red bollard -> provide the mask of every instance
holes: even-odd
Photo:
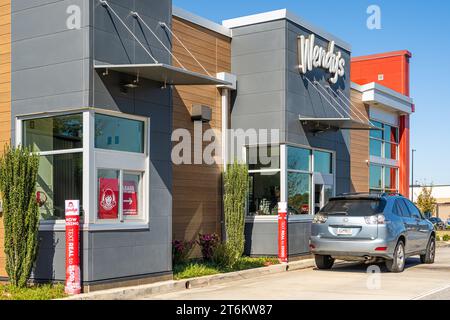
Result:
[[[80,221],[79,200],[65,200],[66,240],[66,277],[65,290],[66,294],[72,295],[81,294],[80,264],[79,249],[79,225]]]

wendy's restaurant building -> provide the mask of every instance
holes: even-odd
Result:
[[[228,20],[220,25],[173,6],[171,1],[62,0],[18,1],[0,0],[0,142],[34,147],[40,158],[37,192],[41,215],[39,253],[32,277],[39,281],[63,281],[65,277],[64,199],[80,199],[82,208],[81,245],[82,284],[87,291],[123,285],[147,283],[172,278],[172,240],[193,240],[201,233],[223,233],[223,164],[238,160],[248,163],[250,185],[246,213],[246,254],[254,256],[276,256],[278,252],[277,202],[288,202],[288,245],[290,258],[309,254],[309,233],[314,214],[334,195],[347,192],[387,191],[408,194],[409,158],[409,117],[414,108],[409,95],[409,52],[398,52],[352,59],[350,45],[287,11],[281,10]],[[0,255],[0,275],[5,278],[3,249]]]

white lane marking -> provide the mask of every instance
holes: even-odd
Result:
[[[431,290],[421,295],[415,297],[410,300],[420,300],[428,296],[430,296],[438,293],[445,290],[450,289],[450,284],[447,285],[443,287]]]

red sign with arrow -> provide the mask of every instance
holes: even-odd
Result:
[[[138,214],[138,203],[137,190],[137,186],[135,181],[124,181],[123,184],[123,215],[126,216],[137,216]]]

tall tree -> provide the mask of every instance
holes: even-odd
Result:
[[[3,200],[5,239],[6,269],[11,285],[18,287],[25,287],[30,276],[36,258],[38,243],[39,211],[35,195],[36,189],[36,185],[39,163],[39,159],[37,155],[32,153],[30,149],[23,147],[13,148],[7,147],[0,161],[0,190]]]

